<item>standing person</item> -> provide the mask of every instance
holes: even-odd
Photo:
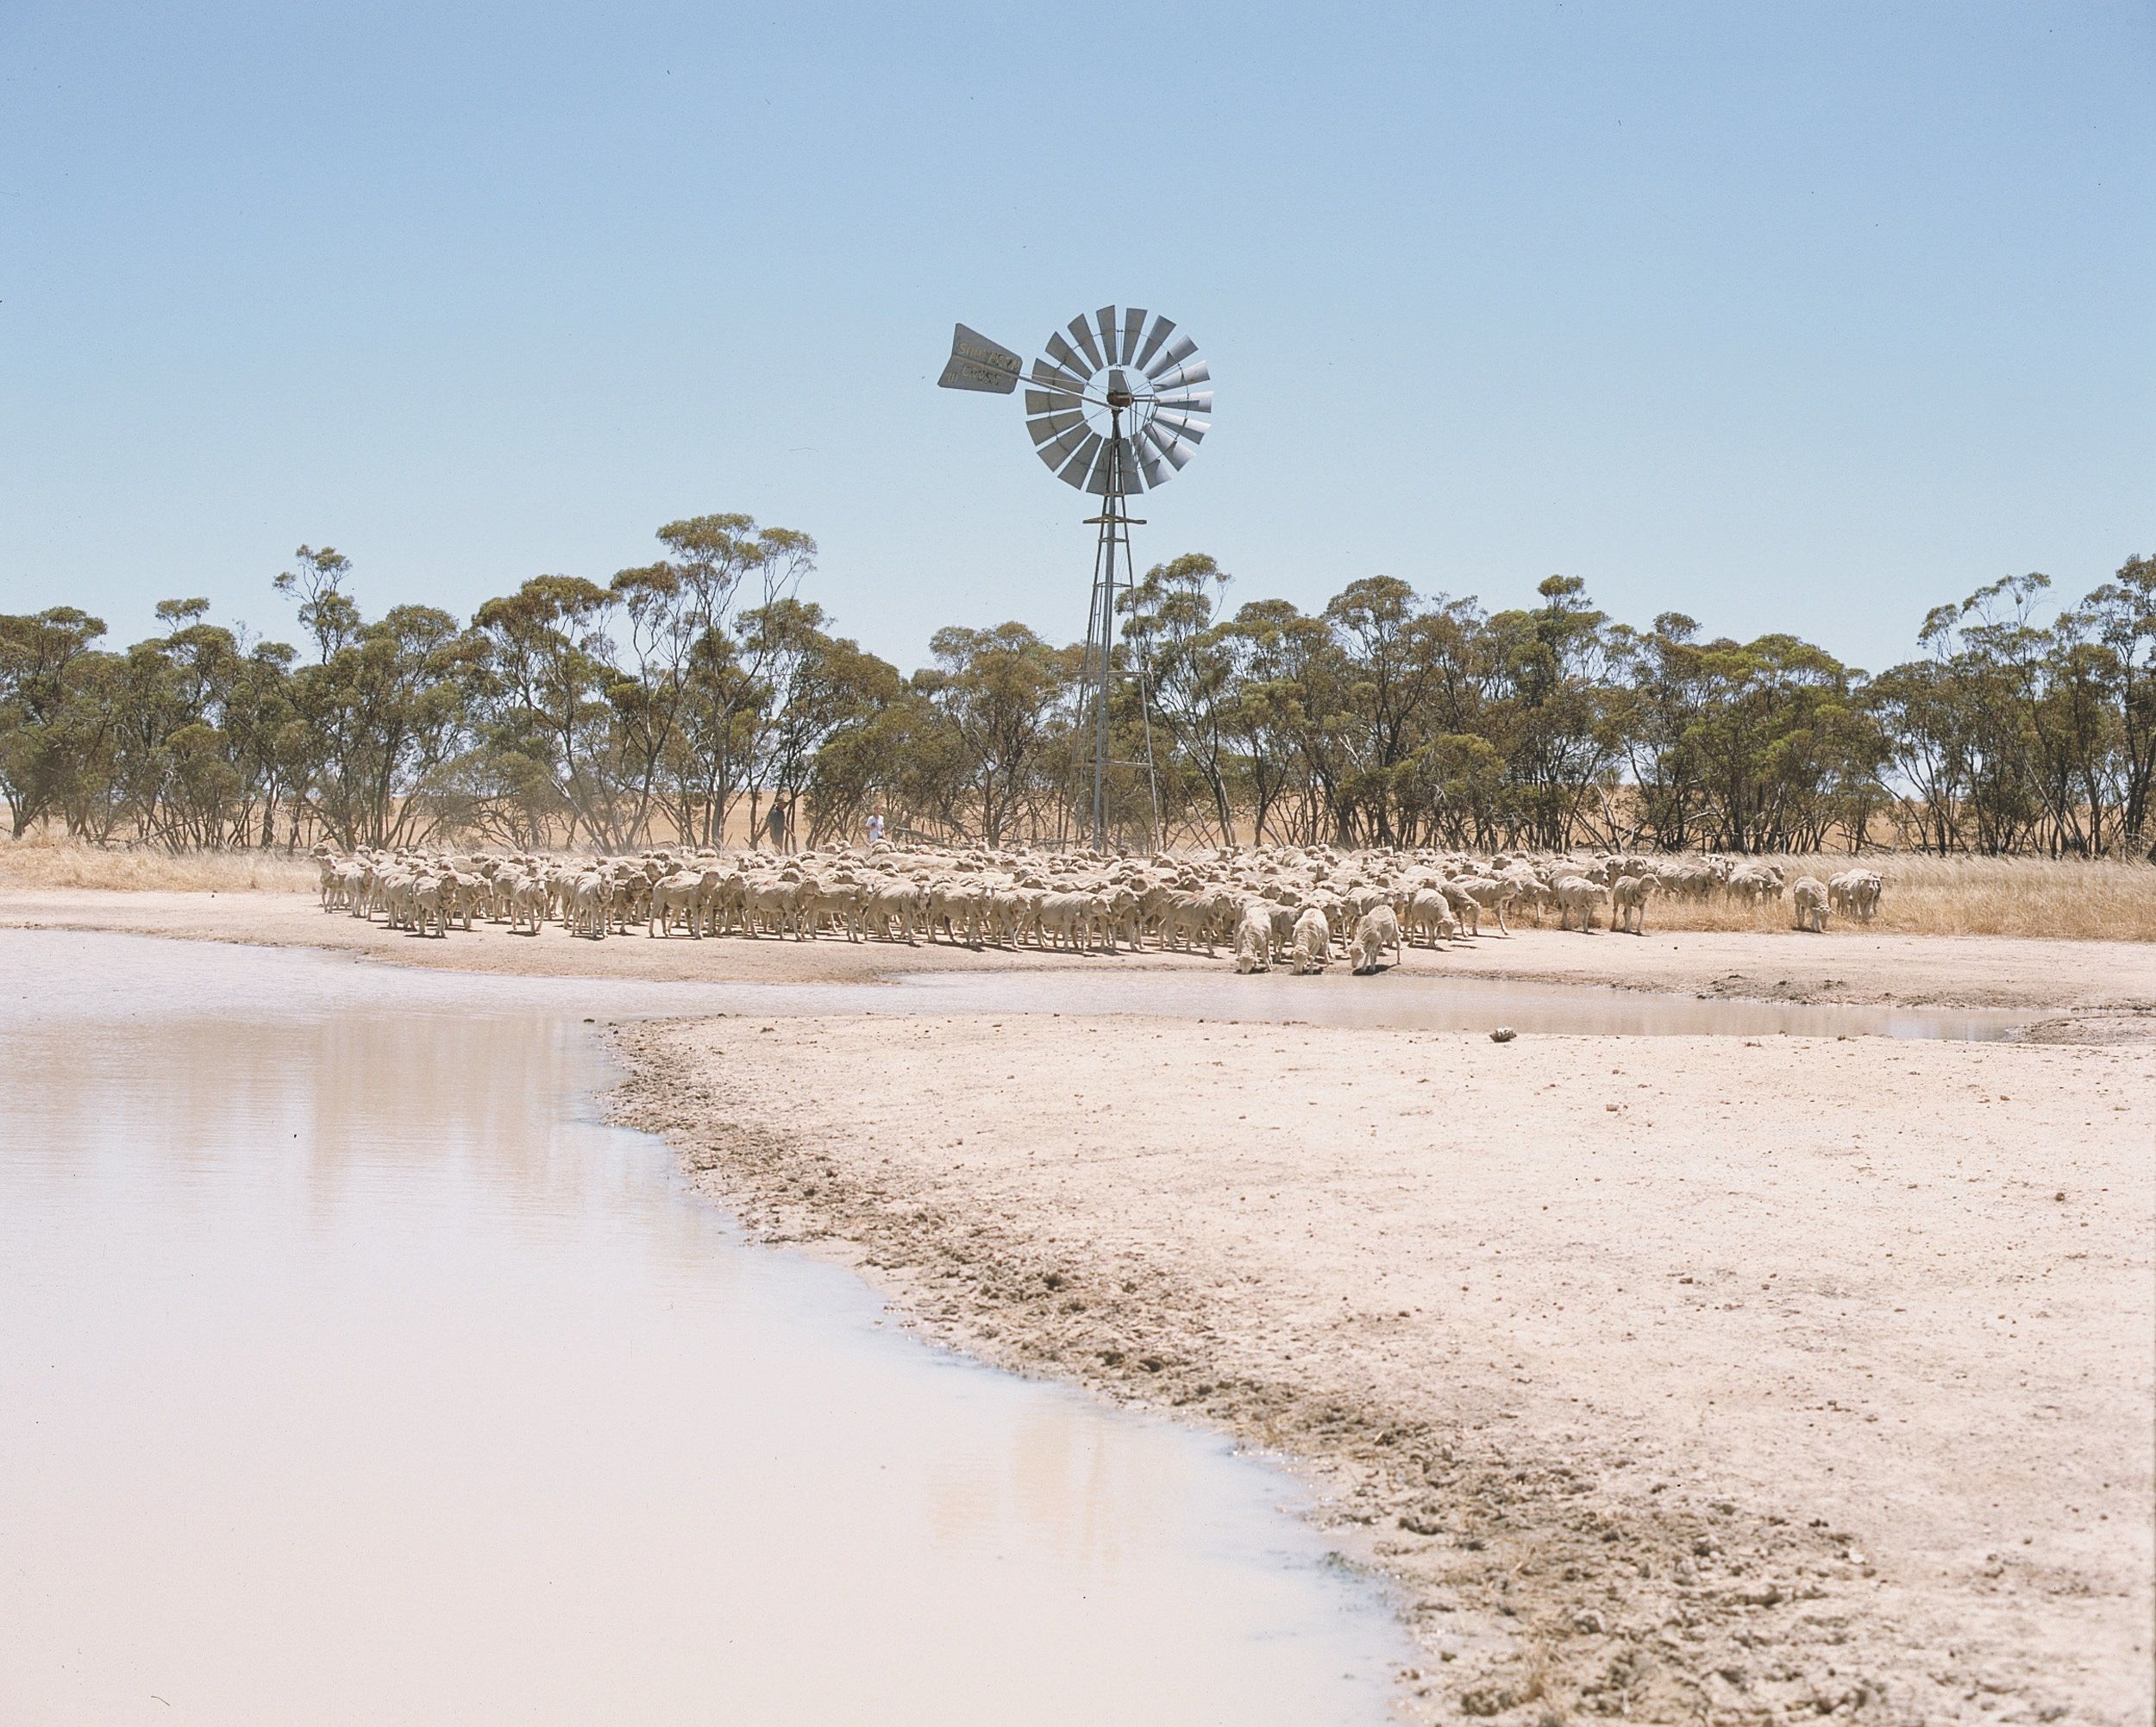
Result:
[[[868,842],[872,848],[882,842],[885,834],[885,822],[881,813],[871,813],[867,819],[867,834]]]

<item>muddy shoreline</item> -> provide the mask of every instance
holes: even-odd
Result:
[[[620,1024],[608,1034],[629,1074],[611,1103],[617,1119],[668,1138],[699,1184],[765,1239],[805,1244],[856,1265],[924,1334],[993,1362],[1212,1426],[1285,1457],[1313,1480],[1331,1539],[1398,1586],[1426,1659],[1403,1686],[1411,1719],[1470,1718],[2136,1720],[2147,1713],[2146,1549],[2152,1462],[2133,1399],[2148,1396],[2147,1181],[2121,1104],[2151,1077],[2145,1052],[1806,1040],[1538,1038],[1504,1047],[1458,1036],[1123,1020],[783,1018]],[[2103,1151],[2074,1167],[2069,1200],[2034,1192],[2016,1151],[2070,1096]],[[1803,1098],[1825,1127],[1777,1152],[1785,1217],[1713,1193],[1752,1180],[1744,1140]],[[1976,1182],[2007,1192],[1940,1272],[1883,1267],[1908,1232],[1957,1228]],[[1925,1097],[1983,1096],[1931,1107],[1941,1136],[1915,1129],[1877,1082],[1890,1062]],[[1733,1134],[1676,1124],[1743,1081],[1761,1105]],[[1608,1183],[1547,1166],[1595,1134]],[[1012,1111],[1011,1085],[1075,1086],[1069,1101]],[[1575,1096],[1521,1109],[1521,1067]],[[1432,1072],[1482,1092],[1433,1111]],[[1491,1173],[1514,1123],[1527,1128],[1527,1154]],[[1364,1103],[1342,1118],[1338,1090],[1359,1061]],[[1698,1215],[1658,1233],[1652,1214],[1706,1197]],[[1608,1253],[1608,1230],[1653,1237],[1639,1254]],[[1965,1502],[1961,1480],[1984,1480],[1996,1506]],[[2040,1248],[1980,1291],[1969,1279]],[[1877,1146],[1843,1166],[1840,1133]],[[1978,1176],[1956,1163],[1974,1142],[1989,1160]],[[2096,1397],[2088,1374],[2123,1375]]]

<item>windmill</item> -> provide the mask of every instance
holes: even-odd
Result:
[[[1137,658],[1145,755],[1142,764],[1110,761],[1110,713],[1117,597],[1136,585],[1128,529],[1144,522],[1128,515],[1127,498],[1164,484],[1185,466],[1209,429],[1213,399],[1208,366],[1196,358],[1196,345],[1167,317],[1109,305],[1051,334],[1028,370],[1018,354],[959,324],[939,386],[1011,395],[1024,375],[1026,426],[1040,460],[1069,485],[1101,498],[1100,512],[1083,522],[1098,529],[1081,687],[1079,737],[1091,740],[1093,845],[1105,851],[1108,835],[1106,779],[1112,765],[1144,766],[1151,798],[1153,842],[1157,846],[1160,821],[1150,722],[1150,697],[1143,652]]]

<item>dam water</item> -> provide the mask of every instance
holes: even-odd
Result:
[[[1376,1588],[1334,1566],[1293,1512],[1293,1480],[1217,1440],[956,1360],[900,1333],[851,1273],[750,1242],[683,1181],[664,1145],[601,1123],[593,1098],[610,1076],[586,1018],[719,1006],[726,990],[489,979],[352,963],[316,954],[86,935],[0,932],[0,1720],[28,1723],[1238,1723],[1382,1722],[1405,1642]]]

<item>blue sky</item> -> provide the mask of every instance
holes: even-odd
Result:
[[[1021,619],[1062,640],[1081,633],[1091,550],[1083,500],[1033,462],[1014,401],[933,388],[955,319],[1030,352],[1069,316],[1110,301],[1164,310],[1195,336],[1216,374],[1217,428],[1188,471],[1142,508],[1141,560],[1205,549],[1236,574],[1233,599],[1282,595],[1310,606],[1367,573],[1509,605],[1561,571],[1627,620],[1679,608],[1718,634],[1793,629],[1873,669],[1908,655],[1923,611],[2005,573],[2041,568],[2075,596],[2156,541],[2156,23],[2147,4],[1183,6],[131,7],[12,3],[0,33],[0,610],[82,604],[132,640],[162,596],[202,594],[270,635],[293,633],[269,581],[302,540],[347,552],[369,610],[419,598],[461,610],[542,571],[605,577],[654,555],[653,529],[674,516],[733,509],[816,535],[823,559],[810,588],[844,630],[910,669],[937,624]]]

